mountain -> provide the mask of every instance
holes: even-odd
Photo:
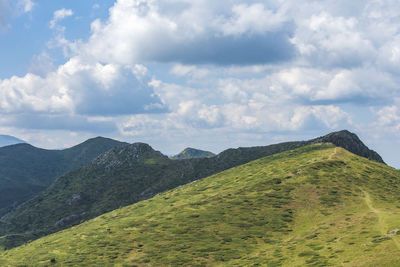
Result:
[[[349,151],[357,155],[383,163],[385,163],[381,157],[378,153],[370,149],[359,139],[357,135],[346,130],[342,130],[342,131],[330,133],[330,134],[311,140],[307,142],[308,144],[319,143],[332,143]]]
[[[187,148],[183,150],[183,151],[176,155],[171,157],[171,159],[181,160],[183,159],[202,158],[210,158],[215,156],[215,154],[211,152],[197,149],[191,148]]]
[[[98,137],[86,141],[83,143],[68,149],[60,150],[48,150],[37,148],[29,144],[17,144],[0,148],[0,217],[18,205],[49,186],[55,179],[64,174],[87,164],[100,154],[116,146],[126,145],[127,144],[110,139]]]
[[[358,156],[331,144],[314,144],[259,159],[158,195],[150,199],[113,211],[69,229],[40,239],[17,248],[0,253],[0,266],[44,265],[80,266],[257,266],[397,266],[400,255],[400,216],[398,209],[400,182],[400,172],[383,164]],[[110,157],[96,160],[97,164],[108,166],[121,163],[118,154],[111,153]],[[127,152],[134,161],[140,160],[135,153]],[[162,162],[164,158],[157,154],[158,159]],[[143,146],[148,153],[155,153]]]
[[[6,135],[0,135],[0,147],[11,145],[22,143],[24,143],[26,142],[22,140],[12,136]]]
[[[114,148],[101,155],[86,166],[66,174],[58,179],[47,189],[9,213],[2,217],[0,225],[0,236],[5,235],[9,236],[2,245],[9,247],[19,244],[23,241],[32,239],[70,227],[109,211],[149,198],[159,193],[176,187],[246,163],[256,159],[286,151],[317,142],[317,138],[306,142],[290,142],[261,147],[229,149],[212,158],[173,160],[154,150],[148,144],[138,143]],[[353,144],[346,143],[346,141],[353,141],[352,134],[348,132],[339,132],[340,138],[336,138],[337,134],[319,140],[329,140],[351,148]]]

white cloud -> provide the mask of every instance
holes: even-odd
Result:
[[[13,77],[9,79],[0,80],[0,111],[4,113],[46,113],[87,114],[94,115],[99,114],[106,115],[131,114],[143,112],[147,113],[161,110],[160,106],[156,106],[151,110],[147,109],[149,105],[160,103],[157,97],[147,85],[142,75],[139,79],[132,73],[132,69],[113,64],[105,64],[84,62],[80,57],[73,57],[66,63],[43,77],[30,73],[22,77]]]
[[[31,0],[19,0],[18,5],[24,13],[26,13],[31,12],[33,8],[35,5],[35,3]]]
[[[331,16],[331,14],[324,12],[312,15],[310,19],[304,18],[300,20],[293,41],[299,48],[301,54],[311,63],[326,66],[343,67],[360,66],[366,60],[373,60],[377,52],[373,44],[364,33],[361,25],[357,18],[353,17],[348,18]]]
[[[389,132],[396,135],[399,135],[400,127],[400,109],[398,105],[393,105],[389,106],[386,106],[376,111],[375,114],[377,115],[377,119],[371,126],[375,129],[386,130],[384,131]]]
[[[174,75],[182,77],[186,77],[188,80],[197,81],[198,81],[205,78],[206,77],[210,74],[210,71],[206,68],[200,68],[196,66],[192,65],[191,65],[174,64],[170,70],[170,73]]]
[[[264,34],[270,31],[274,31],[279,30],[288,19],[286,18],[284,13],[279,10],[276,12],[265,8],[264,4],[260,3],[256,3],[251,5],[243,4],[236,5],[232,7],[232,15],[227,18],[221,18],[217,19],[215,23],[215,27],[220,28],[223,34],[228,35],[257,34]]]
[[[139,79],[146,77],[148,75],[148,71],[147,67],[141,64],[135,64],[135,65],[132,70],[134,75]]]
[[[80,123],[70,124],[76,130],[87,122],[98,123],[93,128],[99,129],[99,121],[90,121],[94,118],[108,118],[105,128],[112,129],[109,124],[116,123],[122,136],[130,136],[151,142],[165,138],[171,145],[182,140],[198,140],[228,144],[250,139],[262,140],[267,133],[320,132],[342,128],[373,129],[390,133],[398,131],[400,112],[395,98],[399,98],[400,42],[400,2],[395,0],[367,1],[325,0],[321,1],[295,0],[279,1],[235,0],[229,1],[193,0],[117,0],[111,9],[107,19],[92,21],[90,36],[87,40],[68,40],[64,35],[64,28],[58,25],[59,21],[74,14],[72,10],[62,9],[55,12],[49,27],[56,29],[56,37],[51,43],[51,48],[63,48],[67,62],[54,68],[43,54],[34,59],[41,67],[24,76],[0,80],[0,112],[14,115],[25,112],[40,115],[50,113],[52,118],[42,118],[41,128],[55,124],[55,118],[64,118],[68,123],[74,115]],[[357,110],[374,110],[376,121]],[[4,13],[6,0],[0,0],[0,14]],[[25,116],[20,125],[29,120]]]
[[[73,15],[74,13],[71,9],[67,9],[63,8],[63,9],[56,10],[53,15],[53,17],[49,24],[49,26],[52,30],[53,29],[56,27],[57,22],[65,18]]]
[[[91,24],[92,35],[85,49],[86,54],[104,61],[125,64],[138,61],[179,62],[188,65],[200,63],[206,63],[226,65],[235,64],[250,64],[254,62],[260,63],[281,61],[289,59],[293,56],[294,50],[289,41],[288,35],[290,31],[283,23],[285,19],[279,14],[263,8],[261,12],[256,12],[260,5],[250,5],[212,4],[207,1],[169,1],[165,3],[151,0],[145,1],[134,0],[130,1],[119,0],[110,10],[110,18],[104,22],[97,20]],[[256,21],[254,17],[246,17],[247,10],[260,17],[264,17],[262,21]],[[223,7],[233,11],[222,17]],[[268,26],[263,25],[266,20],[264,16],[268,17]],[[234,24],[237,18],[239,25]]]
[[[19,77],[13,76],[12,78],[3,80],[0,81],[0,92],[1,96],[0,105],[0,110],[4,113],[8,113],[43,112],[51,112],[49,113],[64,111],[70,109],[73,104],[72,100],[68,95],[68,89],[61,84],[59,79],[54,76],[50,76],[47,80],[32,74],[27,74],[25,77]]]
[[[251,130],[255,132],[276,131],[292,131],[299,130],[305,127],[334,129],[342,125],[348,125],[352,123],[349,115],[338,106],[330,105],[302,105],[294,102],[292,98],[285,97],[283,93],[275,93],[268,78],[257,80],[224,79],[218,82],[218,89],[210,88],[197,89],[159,82],[155,90],[164,104],[166,102],[172,111],[161,118],[156,116],[152,124],[157,120],[161,123],[166,121],[177,128],[182,124],[189,128],[216,129],[234,130],[238,132]],[[130,131],[120,130],[126,134]],[[147,120],[151,120],[152,116],[148,116]],[[318,121],[320,125],[312,125]]]
[[[368,68],[322,70],[314,68],[292,68],[282,70],[271,75],[264,82],[274,88],[278,95],[285,93],[293,99],[302,100],[308,102],[318,102],[322,101],[334,103],[335,102],[349,102],[361,104],[366,104],[375,102],[378,103],[382,101],[389,101],[397,91],[396,79],[390,75],[377,69],[368,67]]]

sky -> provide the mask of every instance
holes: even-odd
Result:
[[[96,0],[74,1],[44,0],[0,0],[0,133],[15,136],[41,148],[62,148],[72,146],[92,137],[103,136],[129,142],[145,142],[166,154],[176,154],[187,146],[218,152],[231,147],[265,145],[285,141],[306,140],[338,130],[347,129],[355,133],[371,148],[377,151],[389,165],[400,168],[400,157],[396,156],[400,146],[400,0],[228,0],[224,1],[204,0]]]

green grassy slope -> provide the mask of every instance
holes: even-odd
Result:
[[[202,266],[249,266],[257,264],[275,266],[326,266],[330,265],[357,266],[392,266],[397,264],[400,257],[400,238],[397,234],[400,227],[400,205],[399,200],[400,172],[383,164],[368,160],[329,144],[319,144],[303,147],[257,160],[158,195],[153,198],[116,210],[74,227],[8,251],[0,252],[0,266],[32,265],[39,266],[59,265],[66,266],[72,265],[161,266],[197,265]]]
[[[265,147],[244,148],[227,150],[216,157],[211,158],[180,160],[172,160],[153,149],[147,144],[139,143],[115,148],[101,155],[90,164],[75,171],[69,173],[59,178],[48,188],[13,211],[2,217],[0,221],[0,236],[8,235],[6,239],[0,239],[0,245],[10,248],[32,239],[66,228],[120,207],[126,206],[151,197],[156,194],[242,164],[261,157],[298,147],[299,142],[292,142],[273,145]]]
[[[0,148],[0,217],[9,211],[17,205],[30,198],[47,187],[58,177],[67,172],[88,164],[92,160],[100,154],[116,146],[126,145],[127,144],[110,139],[104,138],[94,138],[88,140],[81,144],[65,150],[48,150],[37,148],[28,144],[19,144]]]
[[[8,236],[0,240],[0,246],[11,248],[19,245],[26,241],[36,239],[42,236],[67,228],[107,212],[151,197],[157,194],[184,184],[263,157],[317,142],[329,141],[339,146],[345,147],[365,157],[369,157],[383,162],[378,154],[368,149],[355,134],[345,131],[340,131],[315,139],[307,141],[281,143],[267,146],[229,149],[211,158],[197,158],[182,160],[172,160],[153,149],[147,144],[139,143],[115,148],[103,154],[89,165],[60,177],[52,186],[0,219],[0,236]]]

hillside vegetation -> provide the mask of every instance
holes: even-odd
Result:
[[[172,160],[153,149],[148,145],[141,142],[129,145],[115,148],[101,155],[88,165],[64,175],[58,179],[48,188],[1,218],[0,223],[0,236],[6,235],[8,237],[0,240],[0,245],[10,248],[20,244],[25,241],[35,239],[41,236],[69,227],[107,212],[151,197],[156,194],[242,164],[261,157],[290,149],[298,146],[298,143],[287,143],[262,147],[226,150],[217,157],[200,159]]]
[[[32,265],[39,266],[59,265],[66,266],[99,265],[136,266],[178,266],[185,265],[208,266],[251,266],[256,265],[283,266],[395,266],[400,258],[400,223],[399,202],[400,172],[383,164],[360,157],[330,144],[316,144],[262,158],[158,195],[150,199],[111,212],[71,228],[5,252],[0,252],[0,266]]]
[[[0,217],[31,197],[47,188],[55,179],[64,174],[87,164],[99,155],[116,146],[125,145],[127,144],[110,139],[98,137],[91,139],[71,148],[62,150],[48,150],[37,148],[28,144],[18,144],[0,148]]]
[[[156,194],[254,160],[309,144],[328,140],[358,152],[362,155],[374,157],[379,160],[379,155],[369,149],[360,141],[356,135],[346,131],[342,131],[305,142],[289,142],[265,146],[233,149],[229,149],[212,158],[207,158],[179,160],[172,160],[142,142],[115,148],[101,155],[88,165],[61,177],[50,187],[3,217],[0,222],[0,236],[7,236],[0,240],[0,245],[11,248],[30,240],[67,228],[107,212],[151,197]]]

